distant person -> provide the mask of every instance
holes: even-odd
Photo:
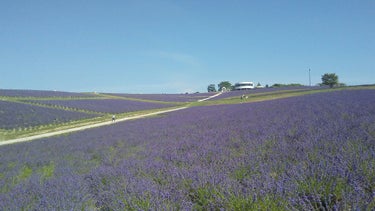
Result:
[[[116,118],[114,114],[112,117],[112,122],[116,122],[115,121]]]

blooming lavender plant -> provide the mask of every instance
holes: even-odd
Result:
[[[65,210],[261,210],[374,210],[375,171],[375,90],[356,90],[322,93],[263,102],[189,108],[158,117],[120,123],[67,135],[0,147],[0,210],[19,210],[23,209],[48,210],[52,209]]]

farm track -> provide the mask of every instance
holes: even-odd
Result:
[[[137,119],[143,118],[156,115],[172,112],[185,109],[189,107],[186,106],[182,106],[184,107],[181,107],[170,109],[143,114],[138,115],[134,116],[121,118],[116,120],[115,122],[109,121],[101,122],[83,126],[55,131],[26,137],[13,139],[2,141],[0,142],[0,146],[13,144],[17,143],[26,142],[38,139],[50,137],[63,134],[68,133],[84,130],[99,127],[114,124],[120,122]],[[218,93],[205,99],[200,100],[200,101],[204,101],[210,99],[211,99],[221,94],[221,92]]]

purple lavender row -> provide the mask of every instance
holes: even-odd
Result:
[[[0,129],[10,129],[25,128],[42,125],[67,122],[80,119],[94,117],[99,115],[90,114],[79,112],[69,111],[57,109],[49,108],[45,108],[37,106],[26,104],[13,102],[1,101],[0,99]]]
[[[325,89],[328,87],[320,86],[315,86],[311,87],[307,86],[299,86],[297,87],[291,87],[271,88],[261,88],[249,90],[238,90],[226,92],[224,92],[220,95],[219,96],[212,99],[210,100],[215,100],[227,98],[236,97],[240,97],[243,95],[247,95],[263,93],[275,92],[279,91],[298,90],[310,90]]]
[[[0,210],[7,210],[145,210],[260,210],[264,209],[277,210],[371,210],[374,202],[375,178],[375,90],[357,90],[355,91],[341,91],[246,104],[194,107],[159,117],[119,123],[107,127],[97,128],[65,136],[56,137],[20,144],[5,146],[0,148]]]
[[[0,96],[15,97],[90,97],[95,96],[94,94],[84,93],[64,92],[58,91],[30,90],[22,90],[4,89],[0,89]]]
[[[153,109],[164,108],[174,106],[174,104],[165,104],[146,102],[128,100],[116,99],[81,99],[79,100],[33,100],[28,102],[30,102],[50,105],[53,106],[59,106],[72,108],[77,109],[87,110],[96,112],[113,113],[120,113],[137,111]]]
[[[167,102],[192,102],[209,97],[215,94],[216,93],[196,93],[192,94],[108,94],[110,95],[126,97],[133,98],[141,99],[152,100]]]

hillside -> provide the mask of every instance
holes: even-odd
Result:
[[[240,99],[243,93],[227,98],[195,103],[177,104],[192,107],[162,115],[114,124],[64,135],[0,147],[0,210],[20,210],[25,209],[48,210],[52,209],[69,210],[250,210],[318,210],[346,210],[351,209],[370,210],[375,208],[373,193],[375,189],[375,89],[371,87],[355,87],[345,89],[292,91],[280,90],[270,93],[247,93],[248,99]]]

